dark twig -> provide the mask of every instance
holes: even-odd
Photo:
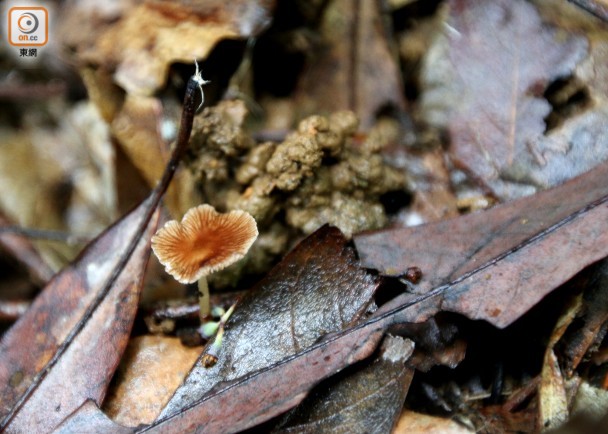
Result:
[[[145,315],[150,317],[157,321],[168,320],[198,320],[200,313],[200,307],[198,299],[193,298],[189,299],[180,299],[170,303],[164,302],[150,306],[145,309]],[[232,291],[227,292],[212,294],[210,302],[212,306],[229,306],[235,303],[246,291]]]
[[[348,79],[348,83],[350,91],[348,94],[348,107],[356,113],[360,113],[360,101],[359,88],[360,84],[358,81],[359,77],[360,55],[359,50],[361,42],[360,37],[361,0],[355,0],[352,6],[353,16],[351,26],[350,56],[349,60],[350,64]]]

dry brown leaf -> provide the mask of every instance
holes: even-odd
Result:
[[[391,107],[401,111],[405,108],[405,104],[396,56],[392,49],[380,8],[377,2],[370,0],[361,1],[354,4],[349,0],[334,0],[329,2],[323,12],[320,27],[322,41],[313,54],[296,96],[301,111],[300,116],[350,109],[356,113],[364,130],[371,127],[380,110]]]
[[[604,163],[596,169],[561,186],[520,200],[496,206],[492,209],[418,227],[388,229],[356,235],[354,240],[364,266],[380,270],[384,274],[396,276],[405,274],[409,267],[417,266],[423,271],[422,279],[417,286],[418,291],[427,291],[467,273],[494,257],[516,246],[532,235],[541,232],[549,226],[608,194],[605,178],[608,174],[608,164]],[[564,197],[569,197],[570,201],[563,201]]]
[[[83,67],[83,74],[90,96],[100,109],[126,153],[151,187],[156,184],[168,159],[171,137],[165,138],[160,131],[171,123],[159,100],[151,96],[166,84],[170,65],[179,62],[191,64],[194,59],[204,59],[220,41],[227,39],[245,39],[256,35],[270,23],[274,0],[226,2],[207,0],[168,2],[156,1],[130,2],[108,5],[81,0],[64,2],[58,32],[60,43],[70,48],[77,64]],[[178,217],[200,200],[196,193],[189,172],[179,171],[165,201],[172,215]],[[72,31],[87,26],[87,32]],[[120,88],[128,93],[125,98]]]
[[[42,229],[63,229],[63,224],[60,212],[57,208],[56,202],[52,200],[54,191],[61,185],[62,174],[58,168],[39,157],[27,134],[17,134],[1,131],[0,136],[3,144],[0,148],[0,189],[2,193],[0,197],[0,207],[5,215],[14,223],[26,227],[34,227]],[[54,269],[60,268],[62,262],[55,251],[41,246],[40,252],[44,260]],[[66,254],[70,249],[62,249]]]
[[[111,126],[112,132],[120,143],[124,151],[149,185],[153,187],[160,178],[171,153],[170,142],[163,140],[161,131],[164,122],[171,122],[163,119],[163,108],[160,101],[156,98],[141,96],[127,95],[121,108],[112,122]],[[173,217],[180,217],[190,208],[201,201],[196,193],[192,175],[188,170],[178,170],[175,179],[168,190],[164,201]]]
[[[538,416],[539,431],[546,429],[551,429],[556,428],[563,424],[568,418],[568,403],[564,381],[558,361],[556,356],[552,349],[548,349],[545,354],[539,387],[539,418]]]
[[[475,432],[466,428],[450,419],[427,415],[408,410],[404,410],[392,434],[471,434]]]
[[[423,279],[415,290],[424,293],[435,287],[431,292],[443,291],[441,285],[448,284],[445,295],[429,313],[439,308],[464,314],[475,319],[483,319],[499,327],[506,327],[551,291],[588,265],[608,255],[606,240],[608,232],[601,228],[606,224],[608,189],[605,181],[608,170],[608,162],[599,167],[556,188],[479,213],[415,228],[391,229],[355,236],[355,243],[365,266],[378,269],[387,274],[399,275],[415,264],[422,269]],[[380,310],[386,310],[402,304],[413,295],[405,294],[383,306]]]
[[[179,339],[171,337],[153,336],[143,336],[135,338],[130,341],[114,379],[116,383],[109,391],[103,407],[104,412],[115,421],[126,426],[133,426],[150,423],[157,417],[164,406],[186,375],[200,354],[201,348],[192,348],[183,346]]]
[[[0,149],[0,210],[15,223],[22,226],[43,229],[67,230],[74,234],[95,235],[112,222],[116,215],[116,197],[114,167],[114,154],[107,127],[91,104],[81,103],[68,110],[58,119],[56,128],[41,127],[36,123],[26,125],[20,133],[5,130],[1,131],[3,145]],[[60,268],[77,253],[80,247],[45,243],[35,243],[44,260],[55,270]]]
[[[218,42],[224,39],[243,39],[255,35],[270,23],[270,13],[274,5],[272,0],[226,2],[219,0],[200,0],[192,2],[181,1],[175,2],[146,1],[107,5],[80,0],[64,2],[61,14],[62,19],[58,32],[62,43],[74,50],[81,63],[100,65],[104,70],[113,72],[115,82],[130,94],[150,95],[166,82],[169,65],[176,62],[191,63],[193,58],[206,58]],[[73,32],[85,26],[87,31]]]

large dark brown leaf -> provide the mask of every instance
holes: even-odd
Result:
[[[210,433],[237,432],[256,425],[282,413],[298,404],[310,389],[321,380],[338,372],[343,368],[367,357],[374,351],[382,336],[382,323],[375,323],[361,328],[351,329],[347,332],[333,337],[277,364],[270,369],[265,369],[250,376],[246,376],[233,384],[220,385],[217,392],[211,392],[196,404],[187,408],[167,420],[162,420],[145,432],[156,433],[181,433],[185,432]]]
[[[325,334],[345,329],[359,319],[369,306],[378,283],[374,278],[359,268],[354,251],[346,246],[346,240],[338,229],[325,226],[303,241],[250,292],[242,299],[228,323],[228,327],[223,340],[221,356],[214,368],[206,369],[198,362],[161,414],[160,418],[164,418],[185,408],[198,400],[220,382],[233,380],[263,368],[304,350]]]
[[[4,335],[0,347],[0,415],[2,419],[0,430],[11,432],[50,432],[65,418],[89,400],[100,403],[126,346],[136,312],[143,277],[150,250],[150,239],[157,226],[160,201],[167,188],[188,145],[195,108],[194,94],[198,86],[195,75],[188,82],[178,136],[171,158],[160,180],[149,196],[138,207],[107,230],[89,245],[77,260],[53,278],[25,315]],[[69,378],[69,387],[63,387]]]
[[[9,432],[49,432],[62,420],[88,399],[100,403],[127,342],[137,306],[143,273],[149,256],[149,240],[156,227],[158,216],[156,212],[149,222],[151,203],[149,199],[93,241],[77,260],[54,277],[25,314],[3,337],[0,347],[0,414]],[[131,255],[128,251],[135,239],[139,240]]]
[[[386,270],[386,260],[392,255],[406,260],[400,264],[391,258],[389,262],[404,271],[414,261],[432,275],[434,254],[442,277],[433,281],[434,286],[450,281],[447,285],[437,287],[427,294],[434,294],[431,305],[422,303],[417,310],[426,309],[428,317],[439,310],[463,313],[472,319],[484,319],[499,327],[506,327],[551,291],[588,265],[608,255],[608,185],[605,181],[608,173],[608,164],[604,163],[600,167],[561,186],[522,200],[500,206],[486,212],[416,228],[417,236],[407,230],[383,231],[377,235],[369,234],[355,240],[360,252],[372,253],[377,248],[375,259],[362,253],[366,265]],[[396,308],[412,298],[412,294],[404,294],[383,306],[377,314]],[[400,247],[387,254],[386,248],[392,235]],[[407,315],[421,316],[411,308],[398,322],[409,322]],[[452,257],[442,261],[444,255]],[[443,255],[442,249],[451,254]]]
[[[420,267],[424,276],[417,287],[424,292],[454,280],[499,255],[512,249],[530,237],[550,227],[580,209],[608,194],[608,164],[603,164],[589,173],[574,179],[555,189],[544,191],[533,196],[497,206],[489,210],[421,226],[384,230],[356,235],[354,241],[363,266],[379,270],[383,274],[396,276],[404,274],[411,265]]]
[[[286,417],[277,431],[285,433],[323,432],[342,433],[386,433],[392,430],[400,414],[414,371],[405,365],[414,348],[414,342],[400,338],[388,336],[383,343],[379,357],[370,365],[361,367],[353,372],[345,372],[331,378],[314,389],[301,405]]]

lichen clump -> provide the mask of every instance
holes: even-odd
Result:
[[[386,164],[380,150],[394,138],[373,130],[364,138],[356,136],[358,122],[355,115],[348,111],[337,112],[328,117],[315,115],[301,121],[296,131],[292,132],[281,143],[265,142],[257,144],[242,130],[247,111],[241,101],[227,101],[205,110],[195,121],[189,165],[197,177],[206,202],[226,211],[240,209],[249,212],[258,222],[264,252],[252,251],[251,258],[260,257],[263,263],[270,256],[282,253],[288,248],[290,240],[311,233],[325,223],[337,226],[348,236],[364,230],[382,228],[387,222],[387,217],[379,198],[385,192],[406,189],[406,174]]]

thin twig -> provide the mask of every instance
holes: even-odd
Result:
[[[22,236],[29,239],[61,242],[70,245],[80,244],[89,242],[94,237],[73,234],[63,231],[21,227],[17,225],[8,225],[6,226],[0,226],[0,234],[8,233]]]
[[[190,299],[182,299],[171,302],[164,302],[149,306],[145,310],[145,316],[151,317],[158,321],[169,319],[172,320],[195,320],[199,318],[200,309],[199,304],[197,299],[192,298]],[[212,306],[229,306],[235,303],[246,291],[235,291],[212,294],[210,301]]]
[[[22,264],[37,284],[44,285],[50,280],[55,273],[53,269],[45,262],[36,249],[28,239],[22,236],[16,234],[0,232],[0,244],[4,249],[9,254]],[[10,226],[10,221],[0,214],[0,226]]]

